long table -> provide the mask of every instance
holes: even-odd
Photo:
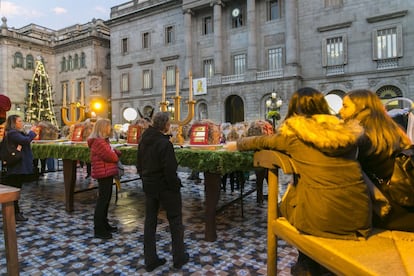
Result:
[[[221,180],[221,176],[226,173],[237,171],[246,171],[253,170],[253,152],[230,152],[222,150],[205,150],[185,148],[177,148],[175,151],[177,160],[180,166],[185,167],[204,173],[205,197],[205,213],[206,217],[205,226],[205,241],[214,241],[217,239],[216,228],[216,209],[220,194]],[[73,211],[74,205],[74,195],[76,180],[76,166],[77,160],[90,162],[89,149],[85,144],[55,144],[51,143],[47,144],[33,143],[32,150],[35,158],[43,159],[48,158],[61,158],[63,161],[63,165],[65,200],[65,207],[67,212]],[[137,146],[122,146],[117,148],[122,152],[121,161],[124,165],[136,165]]]

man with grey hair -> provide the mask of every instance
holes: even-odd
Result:
[[[173,146],[169,139],[170,136],[166,134],[169,130],[170,126],[170,114],[167,112],[159,112],[154,115],[152,124],[142,135],[141,140],[138,146],[137,161],[137,170],[141,177],[146,198],[145,206],[144,245],[145,268],[149,273],[159,266],[165,264],[166,260],[158,257],[156,247],[156,236],[157,218],[160,206],[162,205],[167,214],[167,218],[169,222],[172,241],[172,251],[174,267],[178,269],[188,262],[189,256],[185,249],[184,240],[184,227],[182,221],[181,181],[177,175],[177,169],[178,165]]]

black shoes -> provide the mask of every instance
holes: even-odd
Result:
[[[166,263],[166,259],[162,258],[160,259],[158,259],[153,263],[145,266],[145,268],[147,272],[151,272],[158,267],[165,264]]]
[[[184,256],[183,260],[179,262],[175,263],[174,262],[174,266],[173,264],[174,268],[179,269],[181,269],[183,265],[185,265],[189,260],[189,255],[187,252]]]
[[[112,238],[112,234],[108,232],[109,233],[95,233],[94,237],[96,238],[103,239],[105,240],[110,239]]]
[[[21,222],[27,221],[29,219],[25,217],[24,217],[22,213],[16,213],[15,216],[15,220]]]
[[[115,233],[119,230],[118,229],[116,226],[112,226],[108,224],[108,225],[105,226],[106,229],[111,233]]]

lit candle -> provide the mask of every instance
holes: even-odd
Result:
[[[66,100],[67,90],[66,92],[67,88],[67,84],[65,82],[63,85],[63,101],[62,106],[65,107],[66,107]]]
[[[189,101],[192,101],[193,97],[193,84],[192,73],[190,70],[189,75]]]
[[[163,73],[162,76],[162,101],[160,102],[164,103],[166,99],[166,82],[165,73]]]
[[[81,97],[80,102],[81,106],[84,106],[84,83],[85,82],[81,81]]]
[[[179,96],[179,70],[177,67],[176,72],[176,81],[175,79],[176,83],[176,96]]]
[[[75,84],[73,80],[72,82],[71,97],[71,103],[75,103]]]

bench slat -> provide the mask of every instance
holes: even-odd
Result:
[[[400,258],[400,254],[392,236],[392,231],[384,231],[371,236],[366,240],[346,240],[322,238],[309,235],[302,234],[285,219],[282,217],[272,222],[272,228],[274,233],[279,237],[298,248],[302,252],[338,275],[397,275],[401,276],[406,275],[412,275],[413,271],[409,274],[406,271],[406,267]]]

